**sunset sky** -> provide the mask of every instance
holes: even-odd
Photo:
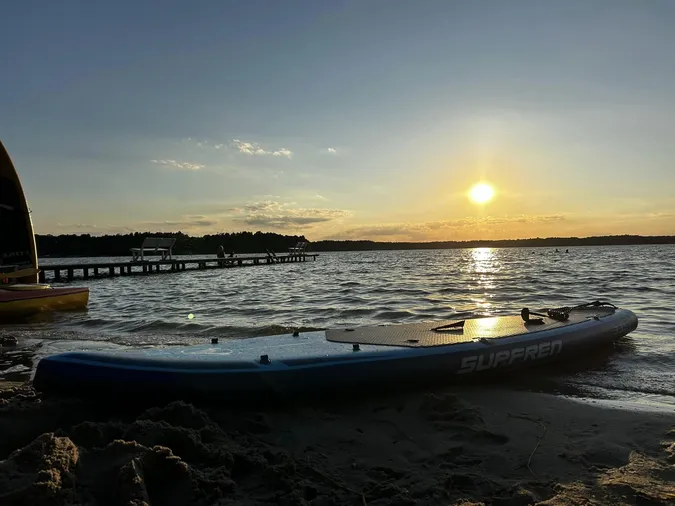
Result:
[[[25,1],[4,5],[0,45],[2,84],[0,88],[0,136],[22,179],[37,233],[111,233],[131,231],[181,231],[192,234],[255,230],[305,235],[309,239],[452,240],[610,234],[675,235],[675,0],[438,0],[176,1]],[[466,197],[473,184],[486,181],[495,189],[494,197],[482,205]]]

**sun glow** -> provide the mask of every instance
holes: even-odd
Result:
[[[486,203],[492,199],[495,193],[493,187],[486,183],[478,183],[473,186],[470,190],[468,196],[471,201],[477,204],[482,204]]]

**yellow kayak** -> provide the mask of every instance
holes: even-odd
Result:
[[[24,284],[0,285],[0,318],[22,317],[42,312],[81,309],[87,307],[89,296],[89,288],[83,287],[74,287],[54,288],[47,284]]]
[[[38,268],[36,244],[31,216],[19,177],[8,153],[0,141],[0,229],[2,236],[0,243],[0,319],[29,316],[38,313],[65,310],[80,309],[87,306],[89,297],[89,289],[80,287],[74,288],[55,288],[45,283],[38,283]]]

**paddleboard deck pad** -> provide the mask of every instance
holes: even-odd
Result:
[[[550,312],[513,315],[419,323],[306,332],[232,340],[192,346],[168,346],[138,349],[70,352],[44,357],[39,361],[33,382],[38,391],[78,396],[82,394],[136,396],[150,395],[184,398],[193,396],[219,399],[259,399],[262,395],[291,400],[308,393],[337,394],[383,386],[398,388],[414,384],[464,381],[471,378],[522,369],[556,360],[573,360],[587,349],[612,342],[636,329],[639,321],[632,311],[597,302]]]
[[[463,320],[451,320],[400,325],[384,325],[342,329],[333,329],[326,331],[326,339],[330,341],[363,345],[377,345],[411,347],[430,347],[450,345],[488,339],[496,339],[545,331],[579,323],[591,318],[606,316],[614,312],[614,308],[605,306],[570,309],[568,320],[562,321],[547,317],[541,322],[535,320],[527,324],[521,316],[505,316],[478,318]]]

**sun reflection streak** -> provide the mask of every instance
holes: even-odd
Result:
[[[477,306],[482,310],[489,311],[493,305],[488,300],[494,297],[497,291],[497,284],[495,280],[495,274],[499,273],[504,267],[498,257],[496,248],[475,248],[470,251],[469,272],[476,284],[475,289],[476,294],[472,301]]]

